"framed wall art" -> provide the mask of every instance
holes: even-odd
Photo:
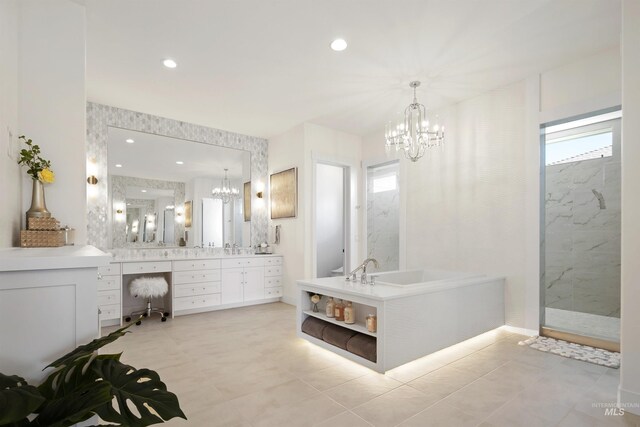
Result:
[[[270,175],[270,195],[271,219],[292,218],[297,216],[297,169],[296,167]]]

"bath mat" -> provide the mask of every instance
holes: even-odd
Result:
[[[537,350],[550,353],[577,360],[584,361],[616,369],[620,367],[620,353],[614,352],[573,343],[546,337],[536,336],[521,342],[520,340],[519,345],[527,345]]]

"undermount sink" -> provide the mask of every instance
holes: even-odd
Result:
[[[392,286],[405,288],[418,287],[454,280],[462,280],[482,276],[482,275],[442,270],[419,269],[415,270],[395,271],[372,274],[376,279],[376,284]]]

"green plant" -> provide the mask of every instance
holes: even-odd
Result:
[[[47,366],[56,369],[37,387],[30,385],[21,377],[0,374],[0,426],[61,427],[72,425],[98,415],[102,420],[122,426],[140,427],[160,423],[175,417],[187,418],[181,409],[176,395],[168,391],[156,372],[148,369],[138,369],[120,362],[121,353],[98,355],[97,350],[126,334],[132,323],[105,336],[80,346]]]
[[[27,138],[23,135],[18,137],[29,147],[20,151],[20,157],[17,164],[28,166],[27,173],[35,180],[39,180],[46,183],[52,183],[55,178],[53,173],[50,168],[51,162],[42,158],[40,155],[40,148],[37,144],[33,144],[32,140]]]

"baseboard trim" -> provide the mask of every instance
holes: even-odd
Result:
[[[285,295],[286,296],[281,297],[280,301],[283,303],[294,306],[295,308],[296,304],[295,298],[290,297]]]
[[[504,325],[499,328],[505,330],[508,332],[529,336],[535,336],[539,335],[539,331],[537,330],[522,328],[509,325]]]
[[[618,389],[618,406],[628,412],[632,413],[636,415],[640,415],[640,393],[630,391],[626,390],[619,386]]]

